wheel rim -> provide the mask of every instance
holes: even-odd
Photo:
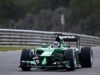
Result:
[[[76,69],[76,56],[74,56],[74,65]]]
[[[91,49],[91,56],[90,61],[92,67],[93,64],[93,53]]]

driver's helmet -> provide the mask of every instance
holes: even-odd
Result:
[[[54,48],[58,48],[60,46],[59,42],[55,41],[54,41],[52,45]]]

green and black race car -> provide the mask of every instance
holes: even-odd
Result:
[[[55,40],[51,45],[47,47],[47,45],[46,44],[42,44],[42,47],[38,48],[37,48],[34,50],[33,51],[29,49],[23,49],[21,54],[20,61],[20,66],[19,66],[22,70],[26,71],[31,69],[32,68],[41,68],[43,69],[53,67],[58,67],[56,68],[60,67],[64,68],[69,71],[73,71],[77,68],[76,67],[80,66],[83,67],[92,67],[93,63],[93,49],[92,51],[91,47],[84,47],[80,48],[80,37],[75,35],[69,35],[65,36],[61,35],[62,36],[58,35],[55,39]],[[75,46],[72,45],[73,41],[74,43]],[[64,43],[65,42],[67,43]]]

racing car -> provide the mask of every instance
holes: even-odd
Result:
[[[42,46],[38,48],[33,49],[35,50],[27,49],[28,48],[23,49],[21,54],[20,61],[20,65],[19,67],[24,71],[28,71],[32,69],[30,68],[40,68],[45,69],[49,68],[54,67],[58,68],[61,67],[67,70],[68,71],[74,71],[78,66],[85,67],[92,67],[93,63],[93,49],[92,51],[91,47],[84,47],[80,48],[80,37],[76,35],[58,35],[55,37],[55,41],[51,44],[48,47],[46,44],[42,44]],[[71,44],[74,42],[74,45]]]

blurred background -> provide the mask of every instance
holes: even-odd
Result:
[[[21,29],[34,30],[51,31],[56,31],[61,32],[59,31],[68,32],[82,34],[84,34],[96,36],[100,36],[100,0],[0,0],[0,28],[15,29]],[[61,16],[63,13],[64,22],[62,25],[61,21]],[[63,29],[62,27],[63,25]]]

